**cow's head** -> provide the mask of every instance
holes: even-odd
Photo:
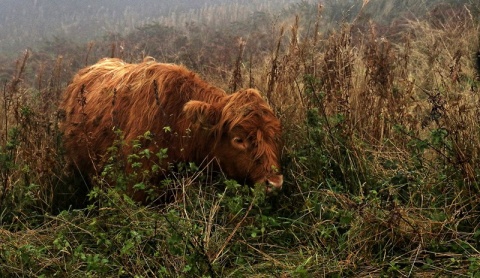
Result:
[[[202,128],[211,131],[212,149],[210,154],[218,160],[222,169],[226,175],[239,181],[245,181],[251,184],[260,183],[265,185],[267,192],[281,189],[283,182],[283,177],[280,172],[280,143],[281,127],[280,122],[275,116],[267,103],[263,100],[258,91],[252,89],[248,89],[228,96],[217,102],[209,103],[198,101],[189,101],[184,107],[184,111],[188,119]]]

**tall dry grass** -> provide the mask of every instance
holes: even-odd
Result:
[[[476,178],[473,169],[478,160],[478,128],[475,123],[478,118],[478,87],[476,77],[475,55],[478,50],[478,24],[467,8],[455,12],[441,23],[437,18],[423,21],[410,21],[404,26],[402,39],[391,41],[377,33],[377,26],[372,23],[367,33],[358,33],[353,25],[346,25],[319,41],[318,29],[314,28],[313,34],[306,30],[301,35],[297,18],[293,23],[286,44],[282,31],[265,73],[260,78],[267,86],[262,88],[274,106],[278,107],[280,116],[285,118],[286,125],[302,123],[309,108],[315,107],[327,118],[341,115],[342,119],[339,127],[353,146],[360,142],[369,148],[370,154],[383,153],[398,153],[403,161],[410,159],[409,145],[414,139],[429,142],[433,132],[446,131],[443,146],[435,146],[432,142],[425,151],[426,163],[446,163],[461,172],[466,181],[476,183]],[[313,97],[306,95],[306,90],[313,90]],[[278,48],[283,48],[282,56],[278,54]]]
[[[263,84],[269,84],[264,90],[285,124],[285,155],[288,159],[292,191],[295,196],[300,193],[302,203],[307,203],[316,190],[328,189],[353,194],[352,198],[340,207],[355,214],[349,233],[349,259],[371,260],[370,254],[379,248],[414,250],[416,255],[426,252],[425,243],[440,240],[465,241],[465,233],[473,236],[478,221],[479,135],[478,117],[479,93],[475,55],[479,47],[479,26],[467,7],[459,10],[446,10],[447,17],[407,21],[401,36],[392,41],[378,34],[376,25],[372,23],[365,34],[353,25],[347,25],[323,37],[299,29],[298,18],[292,23],[290,33],[280,33],[277,46],[268,62]],[[308,149],[299,152],[303,144]],[[313,112],[315,124],[310,123]],[[277,49],[284,49],[279,56]]]

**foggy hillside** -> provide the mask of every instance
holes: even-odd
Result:
[[[183,0],[166,0],[162,1],[150,0],[105,0],[97,1],[93,0],[77,1],[49,0],[1,0],[0,5],[0,52],[9,52],[30,47],[54,36],[58,37],[67,36],[76,41],[84,41],[111,33],[124,33],[132,30],[136,27],[153,22],[160,22],[177,18],[180,14],[187,15],[193,22],[195,13],[212,7],[231,6],[243,12],[252,12],[269,9],[272,13],[276,9],[287,7],[290,3],[299,2],[298,0],[277,0],[273,2],[266,0],[240,0],[236,1],[222,0],[203,0],[199,1]]]
[[[472,3],[477,0],[446,1],[432,0],[413,1],[409,0],[372,0],[368,1],[358,0],[243,0],[203,0],[199,1],[185,0],[98,0],[73,1],[53,0],[1,0],[0,5],[0,53],[4,56],[15,56],[25,48],[34,48],[56,38],[67,39],[74,42],[83,44],[88,41],[115,34],[126,34],[146,24],[157,23],[162,25],[180,27],[191,22],[207,25],[211,28],[223,28],[226,23],[243,22],[259,12],[271,15],[280,22],[295,14],[299,14],[304,20],[314,18],[317,12],[316,5],[323,5],[322,20],[322,29],[337,28],[343,22],[351,22],[355,20],[361,25],[367,25],[371,20],[388,25],[395,20],[406,17],[413,18],[424,14],[432,7],[446,3],[460,6]]]

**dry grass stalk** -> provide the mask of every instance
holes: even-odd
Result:
[[[230,92],[236,92],[237,90],[238,89],[243,87],[242,68],[242,61],[246,43],[242,38],[239,38],[238,45],[238,53],[237,57],[235,61],[234,68],[232,76],[229,87]]]

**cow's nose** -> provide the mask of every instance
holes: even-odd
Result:
[[[266,184],[266,189],[267,193],[276,192],[274,191],[279,191],[282,189],[283,181],[283,175],[277,175],[269,177],[268,177],[265,182]]]

